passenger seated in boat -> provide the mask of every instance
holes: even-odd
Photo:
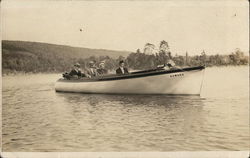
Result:
[[[94,77],[99,76],[98,72],[97,71],[97,67],[96,69],[95,62],[94,61],[90,61],[89,63],[89,67],[86,72],[86,76],[90,78]]]
[[[85,74],[81,72],[80,65],[81,64],[77,63],[74,65],[74,67],[70,72],[68,75],[71,77],[80,78],[81,77],[85,77]]]
[[[104,75],[108,73],[107,69],[105,69],[105,63],[103,62],[102,61],[99,65],[99,69],[98,67],[97,71],[99,75]]]
[[[119,63],[119,67],[116,71],[116,74],[128,74],[129,73],[127,68],[123,66],[125,65],[125,64],[123,60],[122,59]]]
[[[174,68],[175,66],[175,64],[173,60],[169,59],[166,64],[160,65],[157,66],[157,69],[161,70],[165,69],[163,70],[168,70]]]
[[[175,67],[175,65],[174,61],[170,59],[167,63],[166,65],[170,68],[173,67]]]

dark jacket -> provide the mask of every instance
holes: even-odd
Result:
[[[70,73],[69,74],[70,76],[74,76],[83,77],[86,76],[79,70],[72,69]]]
[[[116,74],[128,74],[129,73],[127,68],[124,67],[124,73],[122,73],[122,71],[120,67],[116,70]]]
[[[99,68],[101,69],[97,69],[98,74],[101,74],[99,75],[103,74],[107,74],[109,72],[105,69]]]

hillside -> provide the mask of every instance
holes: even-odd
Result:
[[[97,62],[97,65],[101,61],[105,60],[105,67],[109,70],[113,70],[118,67],[118,63],[121,59],[125,60],[126,66],[131,69],[142,70],[155,68],[159,65],[165,64],[170,58],[174,61],[176,65],[183,67],[188,66],[194,66],[206,64],[204,65],[208,66],[225,66],[232,65],[236,66],[241,65],[247,65],[249,62],[249,56],[247,56],[239,49],[237,49],[233,52],[228,55],[206,55],[205,51],[201,55],[197,55],[189,56],[186,52],[186,56],[182,56],[176,55],[172,57],[171,52],[167,54],[166,52],[159,52],[155,55],[151,55],[143,53],[138,49],[136,53],[132,52],[121,51],[117,51],[98,49],[94,49],[74,47],[67,46],[33,42],[15,41],[2,41],[2,66],[3,74],[22,72],[27,73],[31,72],[35,73],[40,72],[62,72],[69,71],[73,64],[77,62],[81,64],[81,68],[85,69],[87,66],[90,60]]]
[[[45,43],[32,42],[18,41],[2,41],[2,59],[3,73],[14,71],[35,72],[59,72],[64,71],[70,68],[74,62],[78,62],[92,56],[100,57],[101,56],[108,56],[111,58],[117,58],[120,56],[126,56],[132,52],[122,51],[117,51],[101,49],[94,49],[75,47],[60,45],[51,44]]]

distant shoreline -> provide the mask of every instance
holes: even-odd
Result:
[[[24,76],[35,75],[39,75],[39,74],[41,75],[52,74],[56,75],[57,74],[59,75],[64,73],[65,72],[67,71],[61,72],[24,72],[20,71],[5,73],[4,74],[2,70],[2,77],[15,76]],[[220,66],[216,65],[218,66],[208,66],[205,68],[222,68],[229,67],[227,68],[232,67],[247,67],[250,65],[218,65]]]
[[[30,74],[45,73],[62,73],[71,70],[73,65],[76,63],[80,64],[82,69],[88,68],[88,64],[90,61],[94,61],[97,67],[101,62],[105,62],[106,69],[111,71],[116,69],[119,65],[119,61],[122,60],[125,62],[125,66],[129,68],[129,69],[140,70],[154,69],[159,65],[165,64],[171,60],[179,67],[194,66],[204,65],[210,67],[249,65],[249,53],[246,54],[239,49],[237,49],[229,55],[207,55],[205,51],[201,52],[200,55],[189,55],[187,51],[185,55],[179,55],[170,51],[169,49],[161,49],[153,54],[152,53],[151,44],[147,43],[144,50],[137,49],[136,52],[132,52],[95,49],[71,47],[67,46],[33,42],[15,41],[2,41],[2,75]],[[168,47],[167,41],[162,40],[161,44]]]
[[[28,75],[26,76],[31,75],[37,75],[42,74],[40,75],[49,74],[63,74],[59,72],[26,72],[28,73],[24,72],[10,72],[8,73],[2,73],[2,77],[13,76],[24,76]]]

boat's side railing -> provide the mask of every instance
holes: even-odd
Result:
[[[73,81],[80,82],[78,81],[84,82],[101,81],[117,80],[133,78],[143,77],[157,75],[171,73],[181,72],[186,71],[196,70],[200,69],[204,69],[206,67],[202,66],[197,66],[199,67],[191,67],[180,69],[171,69],[167,70],[163,69],[155,69],[140,71],[133,72],[128,74],[123,74],[119,75],[115,74],[111,74],[99,76],[93,77],[91,78],[83,77],[79,79],[70,79],[67,81]],[[61,79],[61,81],[66,81],[66,79]]]

